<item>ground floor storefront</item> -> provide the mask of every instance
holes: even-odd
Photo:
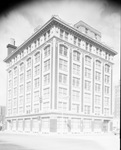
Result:
[[[80,133],[84,132],[88,133],[93,132],[110,132],[112,128],[111,129],[112,122],[110,119],[102,118],[81,117],[73,116],[62,116],[64,117],[57,115],[47,115],[43,116],[30,116],[26,117],[10,118],[6,118],[7,128],[8,131],[28,132],[39,133],[37,132],[44,133]]]

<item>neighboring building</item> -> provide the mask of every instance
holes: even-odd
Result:
[[[5,110],[5,106],[0,106],[0,131],[4,129],[5,127],[5,112],[6,114]]]
[[[120,126],[120,81],[119,84],[115,86],[115,91],[114,95],[115,93],[114,102],[114,127],[118,128],[119,130]]]
[[[117,53],[112,49],[101,43],[101,33],[81,21],[73,26],[64,22],[58,16],[53,16],[47,23],[40,28],[28,39],[24,43],[18,47],[15,46],[15,41],[12,39],[12,43],[7,45],[8,51],[8,56],[4,61],[8,64],[7,73],[8,71],[7,106],[7,116],[6,118],[8,130],[28,132],[55,132],[59,133],[63,132],[67,133],[70,132],[74,133],[89,132],[106,132],[110,131],[113,117],[112,112],[112,80],[113,62],[113,58]]]

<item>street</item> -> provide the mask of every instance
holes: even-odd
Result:
[[[23,134],[13,133],[15,134],[9,133],[0,133],[0,150],[69,150],[109,150],[107,149],[114,150],[119,150],[120,141],[119,136],[112,135],[69,135],[39,135]]]

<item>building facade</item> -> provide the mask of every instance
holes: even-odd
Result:
[[[4,106],[0,106],[0,131],[5,129],[5,121],[6,107]]]
[[[8,55],[4,61],[8,64],[7,73],[8,78],[7,85],[7,115],[6,119],[7,123],[7,130],[24,132],[57,133],[70,133],[93,132],[110,132],[113,115],[112,114],[112,81],[113,61],[113,57],[117,54],[114,50],[101,43],[101,33],[85,23],[81,21],[74,25],[67,24],[57,16],[53,16],[47,23],[40,28],[28,39],[24,43],[18,47],[15,46],[15,42],[13,39],[12,43],[7,45],[8,51]]]

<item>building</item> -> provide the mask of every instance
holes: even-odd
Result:
[[[7,129],[12,131],[29,132],[51,133],[55,132],[60,133],[64,132],[65,133],[98,132],[106,132],[110,131],[113,117],[112,110],[112,80],[113,62],[113,58],[117,53],[112,49],[101,43],[101,33],[80,20],[76,25],[72,25],[66,23],[57,16],[53,16],[50,20],[41,27],[36,30],[34,34],[18,47],[15,46],[15,40],[12,39],[10,44],[7,45],[8,51],[8,56],[4,60],[7,64],[8,83],[7,92],[7,115],[6,119],[7,123]]]
[[[5,112],[6,114],[5,110],[5,106],[0,106],[0,131],[4,129],[5,127]]]
[[[114,95],[115,93],[114,102],[114,120],[113,124],[114,122],[114,127],[118,128],[119,130],[120,126],[120,83],[119,81],[118,85],[115,86],[115,88],[114,93],[115,91]]]

